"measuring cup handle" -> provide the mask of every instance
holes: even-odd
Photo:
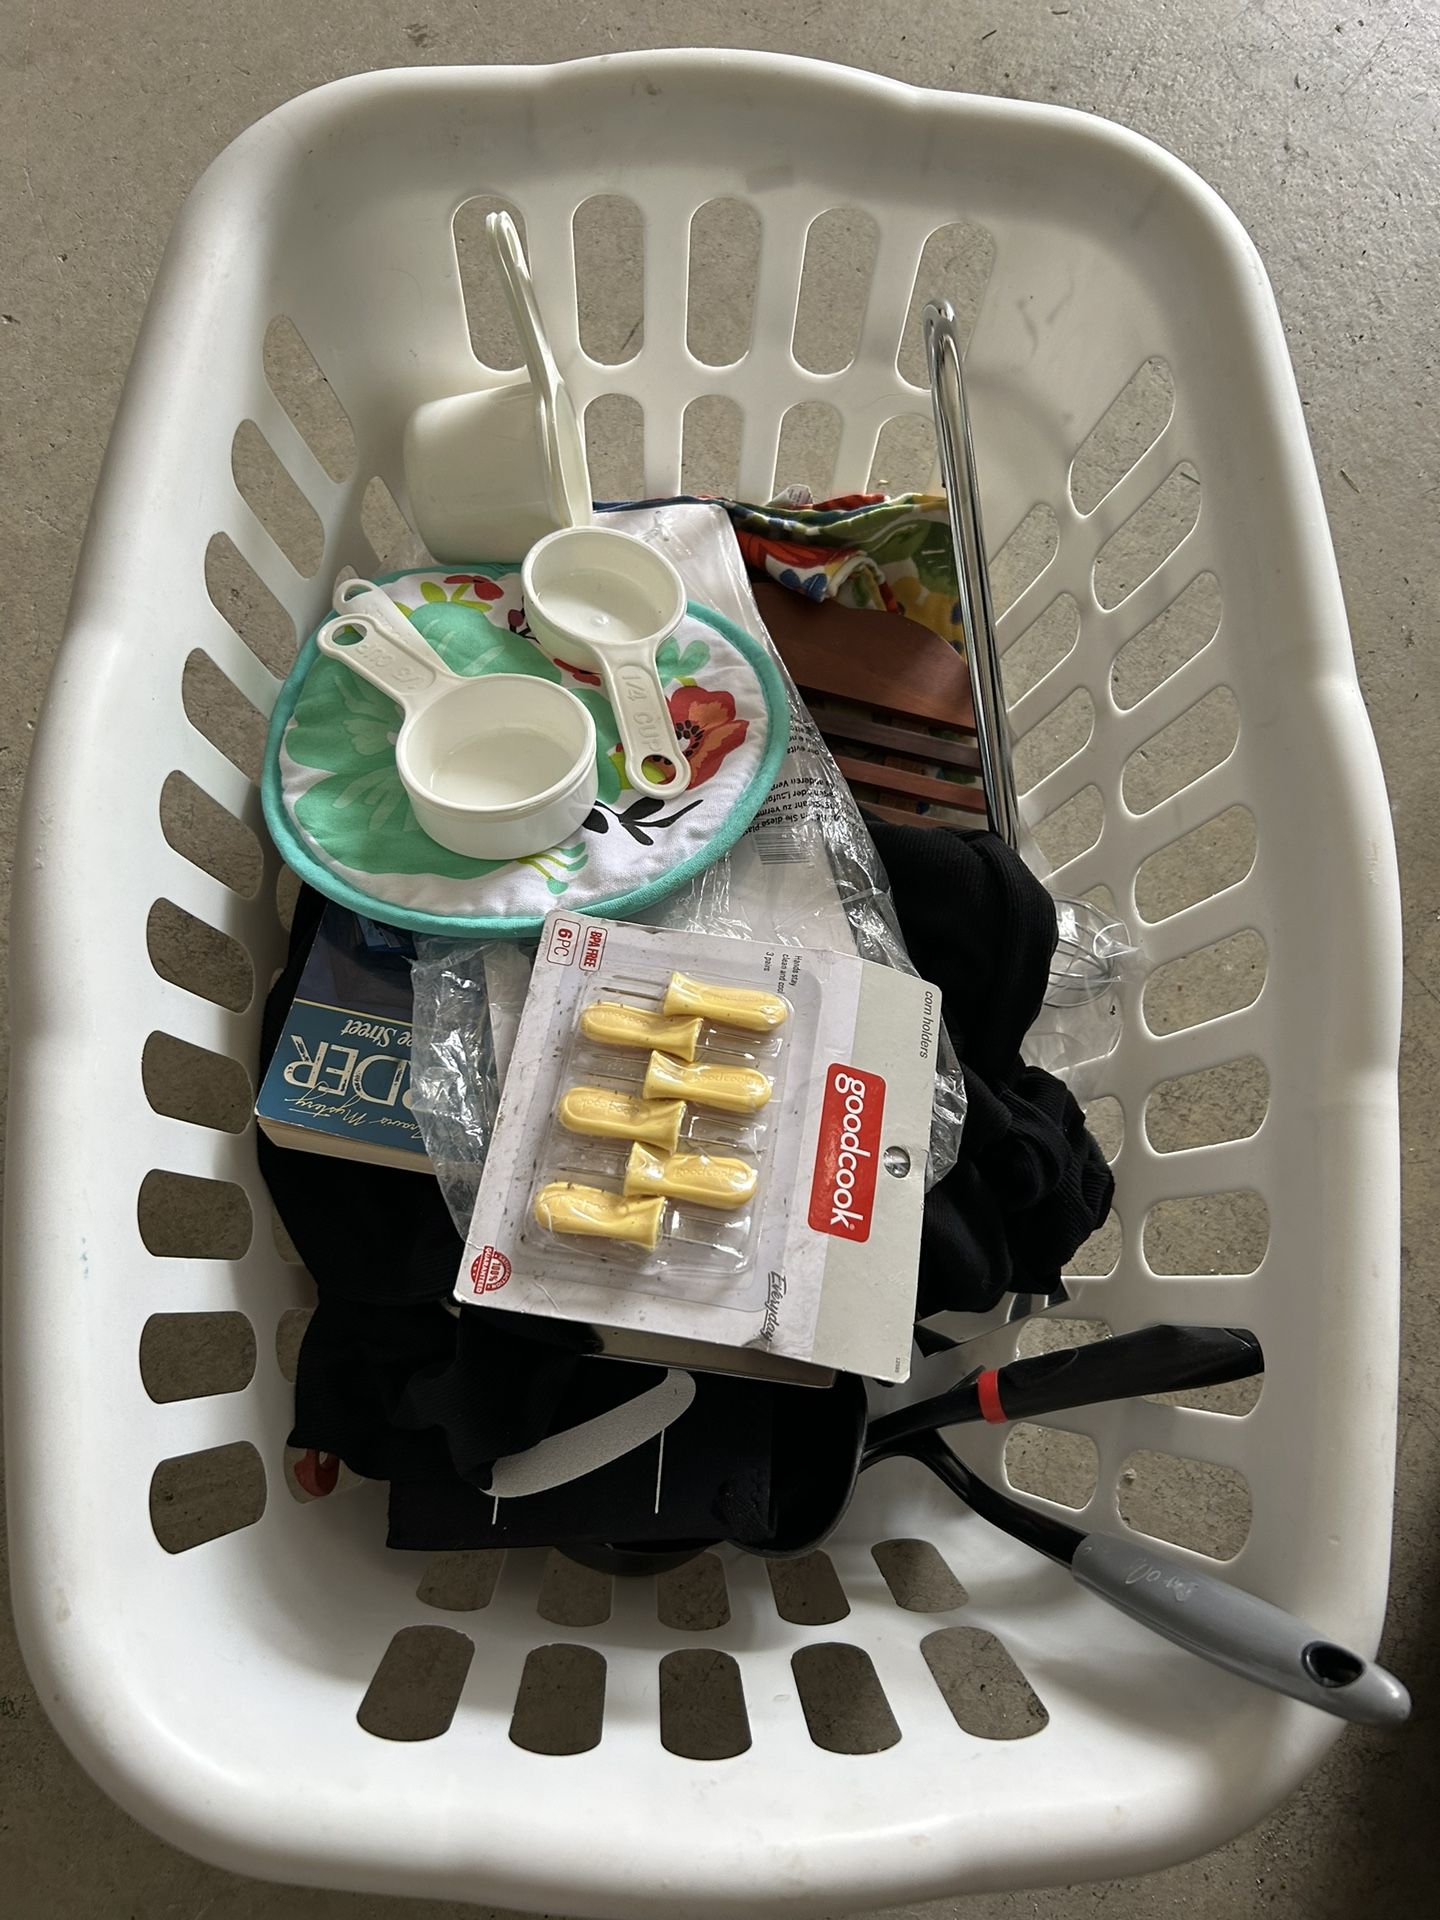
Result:
[[[616,650],[609,647],[605,654],[596,653],[597,664],[620,732],[629,783],[641,793],[666,799],[686,791],[691,781],[690,765],[679,743],[652,656],[646,649],[615,657]],[[657,756],[668,761],[675,771],[669,781],[654,781],[644,770],[644,759]]]
[[[388,595],[368,580],[348,579],[336,587],[333,601],[338,613],[318,630],[315,644],[322,653],[341,662],[407,708],[422,702],[434,689],[454,678]],[[343,645],[337,636],[348,630],[359,634],[359,639]]]
[[[505,211],[495,211],[486,218],[486,231],[499,266],[507,302],[521,342],[531,382],[540,393],[552,395],[558,381],[558,373],[535,295],[527,260],[513,218]]]

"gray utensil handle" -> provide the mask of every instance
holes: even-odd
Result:
[[[1103,1534],[1090,1534],[1077,1547],[1070,1569],[1076,1581],[1149,1628],[1235,1674],[1350,1721],[1377,1726],[1394,1726],[1406,1720],[1411,1709],[1408,1691],[1392,1674],[1319,1634],[1294,1616],[1246,1592],[1136,1544]]]

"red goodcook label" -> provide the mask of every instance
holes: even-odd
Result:
[[[808,1218],[811,1229],[862,1244],[869,1236],[876,1180],[886,1082],[878,1075],[837,1063],[829,1069],[825,1085]]]

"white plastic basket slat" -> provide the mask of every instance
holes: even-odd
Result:
[[[245,774],[202,734],[191,727],[177,684],[173,689],[165,726],[166,736],[176,742],[176,771],[182,773],[222,809],[258,834],[263,824],[263,815],[257,803],[258,790]]]
[[[1255,929],[1269,968],[1254,1004],[1176,1033],[1151,1034],[1133,992],[1104,1088],[1123,1108],[1119,1261],[1108,1278],[1077,1281],[1065,1315],[1125,1328],[1164,1316],[1251,1325],[1266,1345],[1261,1401],[1243,1419],[1143,1404],[1075,1415],[1101,1462],[1089,1519],[1120,1526],[1117,1475],[1133,1450],[1173,1451],[1244,1475],[1255,1518],[1227,1575],[1370,1650],[1385,1593],[1396,1336],[1398,913],[1389,821],[1283,333],[1258,258],[1229,212],[1175,160],[1116,127],[1054,109],[914,91],[852,71],[766,56],[676,52],[537,69],[436,69],[365,76],[304,97],[258,124],[216,162],[176,225],[112,436],[29,785],[16,908],[16,1020],[6,1337],[16,1605],[40,1695],[83,1764],[128,1808],[181,1846],[244,1871],[284,1879],[599,1915],[855,1907],[1156,1868],[1251,1825],[1319,1760],[1337,1725],[1212,1670],[1112,1613],[900,1461],[867,1472],[829,1552],[850,1611],[814,1627],[781,1620],[763,1567],[727,1559],[728,1623],[690,1635],[659,1624],[649,1582],[615,1597],[606,1623],[564,1628],[536,1613],[544,1555],[511,1555],[484,1610],[449,1614],[417,1598],[426,1556],[387,1553],[379,1488],[300,1505],[283,1493],[288,1391],[274,1356],[275,1322],[305,1299],[303,1276],[274,1250],[251,1141],[161,1118],[145,1104],[138,1058],[155,1030],[253,1065],[264,990],[283,954],[271,860],[251,900],[192,868],[162,840],[158,796],[177,769],[254,829],[254,796],[184,715],[179,678],[197,646],[263,712],[277,683],[205,595],[206,547],[224,532],[303,633],[337,567],[361,559],[361,499],[375,476],[404,504],[400,435],[415,404],[477,383],[451,220],[472,196],[503,197],[523,216],[539,294],[580,403],[625,394],[642,407],[646,486],[665,494],[682,484],[685,406],[714,393],[741,406],[741,490],[766,493],[786,411],[821,399],[842,417],[837,488],[863,487],[882,426],[928,405],[897,367],[926,236],[962,221],[994,245],[969,357],[989,531],[999,547],[1039,502],[1054,516],[1057,551],[1001,620],[1007,647],[1064,592],[1080,610],[1077,646],[1015,709],[1024,725],[1083,689],[1096,714],[1091,742],[1026,800],[1032,816],[1091,784],[1102,794],[1100,838],[1058,869],[1065,888],[1104,886],[1133,924],[1140,863],[1234,806],[1250,810],[1260,850],[1250,873],[1143,931],[1150,968]],[[644,218],[643,342],[619,367],[581,352],[572,216],[595,193],[629,198]],[[854,360],[828,375],[800,366],[792,346],[807,233],[833,207],[868,212],[881,237]],[[691,217],[724,197],[756,208],[762,235],[750,346],[730,367],[703,366],[687,349]],[[238,1440],[259,1449],[269,1493],[258,1523],[172,1555],[153,1537],[145,1494],[162,1457]],[[423,1624],[463,1632],[476,1648],[447,1731],[425,1742],[380,1740],[355,1715],[394,1633]],[[981,1740],[955,1725],[921,1650],[934,1623],[977,1625],[1000,1639],[1050,1716],[1031,1739]],[[256,1329],[257,1376],[243,1391],[154,1406],[135,1352],[150,1312],[244,1311]],[[1270,1073],[1270,1109],[1253,1141],[1162,1156],[1144,1141],[1145,1098],[1160,1081],[1254,1054]],[[1253,1275],[1153,1275],[1141,1244],[1152,1205],[1241,1186],[1262,1193],[1270,1240]],[[601,1739],[588,1753],[536,1754],[509,1737],[528,1656],[562,1642],[597,1650],[608,1666]],[[241,1186],[254,1230],[238,1260],[150,1256],[136,1226],[140,1184],[157,1167]],[[662,1746],[662,1655],[693,1644],[734,1658],[751,1745],[710,1763]],[[874,1754],[822,1751],[807,1720],[794,1654],[833,1641],[868,1657],[901,1736]],[[1149,813],[1131,814],[1119,792],[1127,758],[1222,685],[1241,712],[1230,756]],[[349,416],[357,448],[352,478],[332,482],[264,383],[263,339],[278,316],[295,325]],[[1176,402],[1158,437],[1087,516],[1070,499],[1070,461],[1139,366],[1163,358]],[[149,911],[166,896],[231,936],[249,953],[256,990],[238,1014],[158,977],[145,950]],[[1095,555],[1183,461],[1200,477],[1197,524],[1114,608],[1095,598]],[[231,440],[249,418],[320,517],[325,547],[315,576],[300,577],[236,490]],[[1216,637],[1127,712],[1110,686],[1118,651],[1208,571],[1224,612]],[[869,1549],[904,1537],[933,1542],[969,1594],[962,1609],[921,1617],[895,1605]],[[977,1468],[1003,1477],[1003,1435],[964,1436]]]

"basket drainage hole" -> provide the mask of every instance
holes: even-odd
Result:
[[[696,1632],[716,1630],[728,1624],[731,1616],[723,1564],[715,1554],[705,1553],[656,1579],[657,1617],[661,1625],[676,1630]]]
[[[832,1624],[846,1618],[851,1609],[829,1557],[821,1551],[793,1560],[767,1562],[767,1568],[776,1607],[782,1619],[800,1625]]]
[[[139,1342],[139,1364],[142,1382],[153,1401],[163,1403],[241,1391],[250,1383],[256,1367],[256,1341],[250,1320],[238,1311],[153,1314],[145,1323]]]
[[[1144,1112],[1145,1130],[1151,1146],[1161,1154],[1251,1137],[1259,1130],[1269,1108],[1270,1084],[1268,1069],[1260,1058],[1250,1055],[1158,1083],[1149,1093]]]
[[[254,784],[259,782],[268,721],[205,651],[197,648],[190,652],[181,673],[181,701],[189,723]]]
[[[361,528],[364,538],[380,567],[385,570],[423,564],[423,548],[385,481],[376,474],[367,483],[361,501]]]
[[[1175,389],[1169,366],[1161,359],[1152,357],[1139,366],[1076,451],[1070,470],[1070,494],[1080,513],[1088,514],[1137,463],[1168,425],[1174,409]]]
[[[238,941],[163,897],[152,904],[146,926],[147,948],[152,967],[161,978],[189,992],[237,1013],[248,1008],[254,992],[255,978],[250,954]]]
[[[1155,967],[1144,982],[1141,1004],[1143,1017],[1149,1032],[1159,1036],[1181,1031],[1244,1009],[1258,1000],[1268,974],[1268,949],[1260,932],[1248,928]],[[1154,1141],[1158,1151],[1170,1150]]]
[[[446,1627],[418,1626],[400,1630],[393,1637],[357,1711],[356,1720],[365,1731],[385,1740],[412,1742],[434,1739],[449,1729],[475,1651],[469,1637]]]
[[[742,357],[750,345],[762,233],[760,215],[748,202],[723,198],[709,201],[694,213],[689,232],[688,295],[686,306],[687,346],[696,359],[709,366],[729,365]]]
[[[553,1549],[547,1556],[537,1599],[537,1611],[540,1617],[553,1624],[572,1627],[587,1627],[603,1624],[611,1617],[612,1577],[580,1565]]]
[[[1047,568],[1059,549],[1059,525],[1052,508],[1046,503],[1036,503],[989,561],[995,615],[998,619]]]
[[[1212,572],[1199,574],[1169,606],[1126,641],[1115,657],[1111,671],[1111,688],[1117,707],[1127,711],[1160,687],[1215,638],[1219,629],[1222,607],[1219,583]]]
[[[266,1506],[266,1475],[260,1455],[251,1443],[240,1441],[160,1461],[152,1477],[149,1496],[150,1519],[156,1540],[167,1553],[179,1554],[256,1523]]]
[[[214,607],[260,662],[279,679],[288,673],[298,646],[293,619],[228,536],[217,531],[207,545],[204,564],[205,587]]]
[[[1124,1238],[1123,1224],[1114,1206],[1104,1224],[1086,1240],[1063,1269],[1064,1275],[1082,1278],[1103,1278],[1112,1273],[1118,1265]]]
[[[1173,553],[1190,533],[1199,519],[1201,495],[1200,476],[1188,461],[1180,463],[1101,548],[1093,564],[1092,578],[1095,595],[1101,606],[1107,609],[1117,606]]]
[[[1135,904],[1141,919],[1154,925],[1243,881],[1254,865],[1258,843],[1255,818],[1248,808],[1237,804],[1146,856],[1137,870],[1134,885]]]
[[[356,441],[349,417],[301,334],[288,316],[280,315],[271,320],[263,341],[262,358],[266,382],[299,434],[334,481],[346,481],[355,470]]]
[[[1080,615],[1078,604],[1070,594],[1060,594],[1020,635],[1004,646],[1002,670],[1006,702],[1011,706],[1042,681],[1072,652],[1079,639]]]
[[[1118,1511],[1127,1525],[1138,1532],[1219,1560],[1230,1560],[1243,1548],[1252,1524],[1253,1508],[1249,1485],[1236,1470],[1215,1463],[1149,1450],[1136,1450],[1122,1464],[1117,1492]]]
[[[1263,1196],[1253,1190],[1241,1189],[1209,1194],[1180,1196],[1155,1202],[1144,1222],[1143,1253],[1152,1273],[1158,1276],[1203,1275],[1245,1276],[1255,1272],[1263,1260],[1269,1244],[1269,1211]]]
[[[916,1539],[892,1539],[875,1544],[871,1549],[874,1560],[896,1604],[907,1611],[929,1613],[953,1610],[967,1602],[968,1595],[936,1548],[929,1542]]]
[[[324,552],[324,529],[316,511],[254,421],[245,418],[236,429],[231,445],[231,467],[236,489],[270,539],[299,575],[310,578],[318,569]]]
[[[962,1730],[978,1738],[993,1740],[1025,1739],[1039,1732],[1048,1722],[1048,1713],[1000,1641],[988,1632],[968,1627],[947,1627],[927,1636],[921,1646],[922,1655],[947,1707]]]
[[[252,830],[184,773],[176,770],[167,775],[160,792],[159,813],[162,831],[169,846],[192,864],[247,900],[258,892],[264,872],[264,859],[259,842]]]
[[[283,1378],[292,1385],[296,1381],[301,1344],[316,1309],[309,1307],[287,1309],[282,1313],[276,1325],[275,1338],[276,1364]]]
[[[1013,754],[1014,775],[1018,791],[1023,795],[1084,750],[1093,736],[1096,713],[1094,701],[1088,691],[1079,687],[1016,739]]]
[[[827,402],[805,401],[790,407],[783,418],[778,445],[773,491],[776,495],[793,485],[808,486],[814,499],[823,500],[831,495],[844,423],[838,410]]]
[[[841,1642],[801,1648],[792,1656],[792,1668],[811,1740],[826,1751],[855,1754],[880,1752],[898,1743],[900,1732],[869,1656],[861,1649]]]
[[[524,365],[523,350],[509,311],[500,266],[485,231],[485,222],[491,212],[507,212],[515,222],[523,244],[527,243],[524,217],[514,204],[494,196],[478,196],[463,203],[455,214],[452,230],[472,352],[481,364],[497,370],[517,369]]]
[[[703,1761],[731,1758],[746,1751],[752,1743],[739,1667],[730,1655],[715,1650],[698,1648],[673,1651],[661,1660],[659,1670],[660,1737],[666,1750],[685,1758]]]
[[[1054,1315],[1034,1314],[1021,1322],[1017,1342],[1017,1358],[1027,1358],[1046,1352],[1089,1345],[1112,1337],[1113,1329],[1104,1321],[1088,1318],[1064,1318]]]
[[[249,1075],[238,1060],[157,1030],[148,1035],[142,1054],[142,1082],[149,1105],[159,1114],[212,1130],[238,1133],[248,1125],[253,1110],[254,1094]]]
[[[1094,1442],[1088,1436],[1052,1427],[1019,1423],[1009,1430],[1003,1458],[1007,1477],[1012,1487],[1075,1509],[1086,1507],[1096,1492],[1099,1473],[1099,1454]]]
[[[606,1672],[605,1658],[595,1650],[579,1645],[554,1644],[534,1649],[526,1658],[509,1731],[510,1741],[528,1751],[555,1756],[586,1752],[598,1744],[602,1735]]]
[[[416,1590],[416,1597],[424,1604],[440,1610],[462,1612],[481,1610],[490,1604],[506,1554],[500,1549],[440,1552],[429,1563]]]
[[[253,1235],[253,1215],[244,1189],[234,1183],[153,1168],[144,1178],[137,1194],[137,1223],[142,1240],[150,1254],[163,1258],[199,1258],[236,1261],[248,1250]]]
[[[738,486],[743,417],[739,404],[727,396],[708,394],[693,399],[685,409],[682,426],[681,485],[683,492],[734,496]]]

